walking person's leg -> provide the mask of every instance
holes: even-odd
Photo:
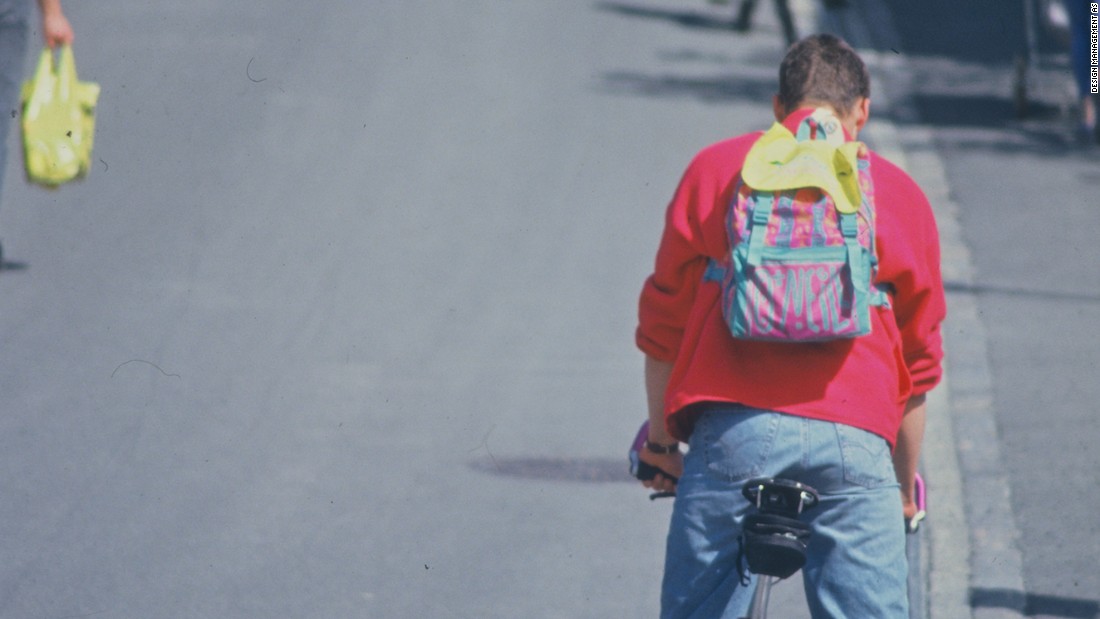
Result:
[[[751,30],[753,15],[755,10],[756,0],[742,0],[734,24],[735,29],[741,32],[747,32]]]
[[[31,0],[0,0],[0,200],[3,194],[3,184],[7,163],[8,142],[10,130],[19,114],[19,103],[28,35],[28,24],[32,4]]]
[[[788,0],[775,0],[776,12],[782,28],[787,46],[793,45],[798,39],[797,29],[794,23],[793,16],[789,7]]]

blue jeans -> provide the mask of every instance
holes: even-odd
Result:
[[[802,578],[813,619],[856,617],[908,619],[907,568],[904,525],[900,495],[887,442],[876,435],[848,426],[731,405],[713,405],[701,416],[692,435],[670,525],[662,594],[662,618],[733,619],[745,616],[754,590],[740,584],[737,563],[742,520],[755,508],[741,496],[742,485],[752,477],[783,477],[809,484],[821,494],[820,504],[801,516],[813,528]]]

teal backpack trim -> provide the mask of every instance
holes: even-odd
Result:
[[[701,280],[722,285],[721,305],[726,321],[734,337],[772,341],[823,341],[855,337],[869,333],[871,328],[869,307],[890,307],[889,286],[875,284],[872,280],[877,265],[874,224],[874,205],[865,194],[858,213],[843,213],[830,198],[830,208],[836,209],[836,225],[843,244],[819,245],[814,240],[807,246],[790,247],[791,221],[784,206],[780,234],[768,244],[768,226],[781,199],[793,199],[793,194],[785,191],[753,191],[740,202],[745,182],[739,179],[727,213],[727,232],[730,238],[730,252],[722,260],[709,258]],[[870,217],[869,248],[860,243],[860,217]],[[809,119],[799,125],[796,140],[810,140],[811,127]],[[737,230],[735,209],[744,214],[744,238]],[[870,175],[865,158],[856,173]],[[816,139],[828,139],[827,132],[819,127]],[[807,270],[807,265],[823,264],[823,271]],[[815,219],[813,235],[820,236]],[[794,326],[783,324],[795,319]]]

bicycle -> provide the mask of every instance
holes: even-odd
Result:
[[[798,519],[801,514],[817,505],[820,499],[816,489],[797,481],[781,478],[765,477],[748,480],[742,488],[742,495],[756,506],[756,511],[746,517],[743,527],[741,552],[750,572],[759,575],[747,615],[741,619],[766,619],[772,588],[779,582],[797,573],[805,565],[807,544],[812,532],[811,527]],[[920,539],[916,536],[927,513],[926,487],[918,472],[916,483],[917,514],[905,523],[907,536],[906,551],[910,566],[908,588],[910,619],[924,618],[923,574],[920,562]],[[642,425],[629,452],[630,474],[641,481],[651,479],[657,474],[664,474],[674,481],[679,481],[658,468],[641,461],[639,454],[648,435],[648,421]],[[657,492],[650,495],[651,500],[676,496],[670,492]],[[743,561],[738,558],[738,570]]]

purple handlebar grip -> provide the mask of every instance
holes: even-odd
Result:
[[[918,510],[927,511],[927,504],[926,489],[924,481],[921,475],[917,472],[915,479],[915,491],[916,495],[915,499]]]
[[[631,449],[636,452],[639,452],[643,449],[648,436],[649,421],[645,421],[641,426],[636,436]]]

